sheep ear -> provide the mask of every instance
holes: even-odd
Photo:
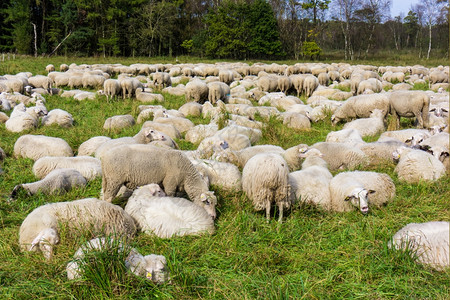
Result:
[[[30,247],[29,250],[30,251],[32,251],[34,247],[38,246],[41,241],[42,238],[44,234],[44,230],[42,231],[36,236],[32,242]]]
[[[207,198],[206,194],[204,193],[203,192],[200,196],[200,200],[203,201],[205,201]]]
[[[368,190],[368,194],[373,194],[377,192],[374,190]]]
[[[410,139],[405,140],[405,143],[409,143],[412,142],[412,138],[408,138]]]
[[[448,152],[442,152],[441,154],[441,158],[442,156],[446,157],[449,157],[450,155],[450,153]]]
[[[354,196],[347,196],[344,200],[344,201],[348,201],[352,199],[351,198]]]

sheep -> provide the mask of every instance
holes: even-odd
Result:
[[[374,78],[370,78],[360,82],[357,89],[357,95],[359,95],[365,93],[369,90],[375,93],[379,93],[382,89],[382,87],[381,83],[378,79]]]
[[[364,152],[357,148],[352,145],[345,143],[323,142],[318,142],[311,146],[312,148],[316,148],[324,155],[323,158],[328,164],[331,171],[346,169],[353,169],[359,166],[366,166],[368,162],[368,159]]]
[[[311,75],[307,75],[304,80],[303,83],[303,89],[305,93],[306,97],[310,97],[319,85],[319,81],[316,76]]]
[[[134,125],[136,123],[133,117],[133,116],[129,115],[117,115],[106,119],[104,125],[103,124],[103,129],[108,130],[120,129],[130,127]]]
[[[167,268],[167,262],[165,256],[152,254],[144,256],[139,253],[135,248],[131,248],[128,246],[124,246],[123,243],[112,238],[106,238],[102,237],[93,239],[81,246],[75,253],[72,260],[67,264],[66,269],[68,279],[72,280],[80,278],[82,276],[84,266],[89,262],[85,259],[92,257],[93,253],[101,251],[116,251],[125,254],[118,257],[123,257],[126,268],[136,275],[140,276],[152,281],[153,283],[160,284],[169,280],[169,272]]]
[[[15,132],[21,132],[23,131],[37,128],[38,124],[38,119],[34,116],[27,113],[25,105],[19,104],[14,107],[13,111],[10,116],[5,123],[5,127],[8,131]]]
[[[262,136],[262,132],[258,129],[250,128],[244,126],[234,125],[230,125],[225,127],[215,134],[223,137],[232,136],[237,134],[241,134],[245,135],[249,138],[251,143],[253,144],[258,142]]]
[[[319,150],[313,148],[307,149],[306,147],[302,154],[305,159],[302,165],[302,169],[298,171],[292,172],[289,175],[289,183],[291,187],[291,201],[298,204],[303,203],[308,203],[319,206],[325,210],[329,210],[331,199],[329,188],[329,183],[333,177],[327,168],[327,163],[322,159],[322,155]]]
[[[384,141],[378,141],[370,143],[363,143],[356,146],[366,154],[368,160],[368,164],[373,166],[378,165],[382,162],[392,163],[394,162],[392,154],[396,149],[402,146],[406,146],[406,144],[402,142],[394,140],[388,140]]]
[[[305,77],[305,75],[291,75],[290,78],[293,86],[297,92],[297,97],[299,97],[301,92],[302,92],[303,88],[303,84]]]
[[[198,158],[208,159],[216,156],[220,153],[225,149],[229,148],[228,142],[224,139],[218,136],[214,136],[203,139],[195,151],[183,151],[190,159],[200,159]],[[248,142],[248,137],[247,140]]]
[[[353,211],[353,207],[357,207],[361,213],[366,214],[369,212],[369,195],[370,195],[376,192],[373,190],[368,190],[364,188],[364,184],[357,179],[348,179],[345,172],[337,175],[331,179],[330,184],[331,205],[330,206],[332,211],[340,212],[344,212]]]
[[[52,79],[46,76],[40,75],[36,75],[38,76],[35,76],[28,78],[28,83],[34,87],[37,88],[42,88],[48,91],[51,89],[52,85]]]
[[[326,142],[332,142],[345,143],[353,145],[358,145],[363,144],[365,143],[362,138],[359,132],[355,129],[346,128],[348,129],[344,129],[337,131],[332,131],[328,133],[326,138]]]
[[[349,98],[339,107],[335,111],[331,118],[332,125],[336,125],[339,121],[344,120],[359,118],[368,118],[373,110],[376,109],[382,110],[386,112],[390,111],[390,102],[389,97],[385,94],[373,94],[371,95],[364,95],[354,96]]]
[[[283,209],[291,206],[290,198],[289,169],[286,162],[279,154],[271,153],[261,153],[254,156],[248,161],[244,167],[242,175],[242,187],[247,196],[252,202],[255,210],[261,210],[265,209],[267,222],[270,218],[271,203],[275,202],[279,209],[279,217],[278,222],[282,223]]]
[[[61,64],[60,66],[60,70],[61,72],[65,72],[69,70],[69,66],[66,64]]]
[[[53,252],[53,247],[60,242],[59,229],[63,226],[67,226],[71,231],[76,232],[82,230],[89,230],[93,235],[104,234],[117,234],[130,238],[136,233],[136,226],[133,219],[120,207],[104,201],[93,198],[88,198],[66,202],[62,202],[47,204],[34,209],[25,219],[20,226],[19,235],[19,242],[21,251],[41,251],[46,259],[51,260]]]
[[[193,122],[186,118],[178,117],[161,117],[154,119],[152,122],[166,124],[170,124],[174,126],[180,133],[184,133],[195,126]]]
[[[160,86],[166,87],[171,85],[172,84],[170,75],[167,73],[161,72],[157,72],[153,74],[153,79],[155,86],[157,86],[162,87]]]
[[[445,175],[446,169],[442,162],[431,154],[421,150],[418,150],[406,147],[401,147],[393,152],[393,157],[398,163],[394,170],[400,180],[410,183],[416,183],[420,181],[435,181]]]
[[[196,102],[203,104],[204,102],[208,100],[209,90],[208,86],[206,83],[199,79],[195,79],[186,84],[185,95],[186,101],[190,101],[192,99]]]
[[[179,131],[175,126],[171,124],[167,124],[159,123],[151,121],[146,121],[142,126],[141,130],[145,128],[152,128],[168,135],[173,139],[181,139],[181,135]]]
[[[208,88],[208,99],[211,104],[216,104],[217,101],[220,100],[227,102],[228,99],[230,94],[230,88],[226,83],[220,82],[218,82],[214,81],[216,82],[211,82],[207,84]]]
[[[82,77],[82,82],[83,88],[91,87],[94,88],[98,88],[96,89],[103,87],[106,80],[106,78],[102,75],[97,75],[88,73],[84,73]]]
[[[430,82],[430,84],[441,83],[448,83],[449,79],[449,76],[443,72],[436,70],[429,74]]]
[[[65,168],[69,168],[74,169],[81,173],[86,180],[90,181],[102,175],[101,163],[99,159],[89,156],[63,157],[58,157],[44,156],[35,161],[33,168],[33,172],[37,178],[43,178],[52,171],[56,169]]]
[[[62,127],[67,128],[74,126],[73,125],[73,118],[71,114],[61,109],[54,109],[50,111],[49,111],[47,115],[42,118],[42,120],[41,124],[44,126],[49,126],[55,124]]]
[[[168,197],[164,195],[160,196],[153,196],[154,183],[140,187],[134,191],[132,195],[128,200],[125,211],[131,215],[135,221],[139,230],[149,234],[154,234],[161,238],[169,238],[173,236],[197,235],[204,233],[212,234],[215,230],[214,225],[214,221],[202,207],[184,198]]]
[[[431,134],[425,129],[417,129],[410,128],[406,129],[393,131],[389,131],[383,132],[380,136],[378,140],[379,142],[384,141],[396,140],[405,143],[412,143],[411,145],[413,146],[419,143],[425,139],[431,136]]]
[[[78,156],[91,156],[96,152],[97,148],[107,141],[111,140],[111,138],[110,137],[102,136],[97,136],[89,139],[84,142],[79,146],[78,151]]]
[[[227,191],[232,191],[237,192],[242,191],[242,175],[237,166],[230,163],[216,161],[214,160],[203,160],[192,160],[193,164],[199,172],[201,174],[207,177],[209,184],[213,185],[218,186]]]
[[[124,77],[126,78],[123,78],[119,79],[119,83],[122,89],[122,95],[124,100],[127,96],[127,98],[131,98],[131,97],[135,92],[137,88],[143,88],[143,87],[142,83],[138,80],[134,78]]]
[[[286,92],[291,88],[292,84],[291,79],[287,76],[280,76],[279,75],[277,84],[278,86],[278,90],[279,90],[284,93],[288,93]]]
[[[144,93],[142,88],[138,88],[135,90],[136,98],[136,99],[142,102],[156,102],[160,103],[164,102],[164,98],[163,95],[159,94],[149,93],[145,92]]]
[[[385,131],[384,119],[387,112],[379,109],[374,109],[368,118],[363,118],[355,120],[345,124],[343,128],[346,129],[354,129],[358,131],[361,137],[374,136],[384,131]]]
[[[264,92],[275,92],[278,87],[278,77],[274,75],[266,75],[261,77],[260,77],[257,84],[260,90]]]
[[[221,69],[223,70],[219,70],[218,76],[220,81],[223,82],[228,85],[232,82],[234,81],[234,75],[233,71],[229,70],[227,70]]]
[[[449,239],[449,222],[443,221],[430,221],[432,222],[418,223],[410,223],[405,226],[395,233],[391,240],[388,243],[388,247],[400,250],[409,250],[409,254],[419,263],[430,267],[438,271],[443,271],[450,266]]]
[[[121,87],[119,81],[114,79],[106,79],[103,85],[104,93],[106,95],[107,101],[111,100],[112,99],[116,99],[118,95],[119,95],[121,91]]]
[[[430,100],[428,95],[424,92],[420,91],[397,91],[390,93],[389,97],[390,109],[390,114],[393,116],[396,123],[396,128],[400,128],[400,117],[415,117],[418,122],[418,128],[426,128],[428,125],[428,120],[429,104]]]
[[[163,133],[158,131],[151,128],[146,128],[146,130],[144,133],[146,137],[146,141],[142,143],[148,143],[152,145],[165,146],[175,149],[179,149],[179,148],[176,142],[169,136]]]
[[[188,130],[185,135],[185,140],[195,144],[199,143],[206,138],[209,137],[213,136],[218,130],[218,126],[215,124],[199,124]]]
[[[153,183],[162,184],[167,195],[174,196],[177,190],[184,190],[192,201],[206,210],[211,217],[215,218],[216,214],[215,207],[217,200],[213,193],[209,191],[207,185],[201,178],[198,172],[189,160],[183,153],[176,150],[168,150],[146,145],[135,144],[119,146],[112,151],[105,153],[101,160],[103,173],[102,180],[102,189],[104,193],[104,200],[110,203],[124,183],[128,188],[133,189],[138,186]]]
[[[180,112],[186,117],[191,116],[196,117],[200,117],[202,114],[202,110],[203,106],[200,104],[196,102],[188,102],[184,104],[177,110]]]
[[[319,73],[317,77],[320,85],[326,86],[330,85],[329,84],[330,79],[327,73]]]
[[[0,112],[0,124],[7,123],[5,122],[9,120],[9,118],[4,112]]]
[[[10,199],[15,199],[19,190],[25,190],[29,196],[33,195],[39,192],[46,194],[62,194],[69,191],[73,188],[86,186],[87,181],[82,175],[81,173],[74,169],[64,168],[59,168],[61,169],[56,169],[47,174],[44,179],[31,183],[27,183],[16,185],[13,190],[10,196]]]
[[[17,139],[14,145],[14,156],[18,158],[20,157],[29,158],[35,161],[44,156],[61,156],[70,157],[74,155],[72,150],[66,141],[60,138],[44,136],[42,135],[23,135]]]
[[[94,155],[95,158],[101,159],[109,150],[121,145],[137,144],[144,143],[147,141],[147,136],[146,138],[145,134],[148,130],[142,130],[136,135],[140,138],[139,139],[132,137],[123,137],[109,140],[99,146],[95,152]]]
[[[311,128],[311,124],[310,119],[306,116],[302,114],[293,112],[283,112],[285,113],[281,113],[281,115],[283,119],[283,124],[287,126],[288,128],[292,128],[298,130],[308,130]]]

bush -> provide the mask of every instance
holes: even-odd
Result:
[[[322,50],[317,44],[317,43],[313,41],[311,42],[304,42],[302,46],[302,56],[305,57],[309,57],[314,60],[319,58],[323,51]]]

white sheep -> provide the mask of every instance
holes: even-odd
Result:
[[[344,120],[359,118],[368,118],[374,109],[379,109],[385,112],[389,112],[390,106],[389,97],[385,94],[372,94],[370,95],[360,95],[351,97],[344,101],[342,105],[335,110],[333,115],[331,119],[333,125],[337,124],[339,121]]]
[[[405,147],[399,147],[393,154],[393,158],[398,161],[398,163],[394,170],[397,174],[400,180],[410,183],[416,183],[420,181],[435,181],[445,175],[446,169],[442,162],[431,154],[424,151]]]
[[[428,125],[428,116],[430,100],[429,96],[425,92],[421,91],[396,91],[389,94],[389,98],[390,108],[390,114],[393,116],[396,123],[396,128],[400,128],[400,117],[415,117],[418,122],[418,128],[426,128]]]
[[[97,148],[107,141],[111,140],[111,138],[110,137],[102,136],[97,136],[89,139],[85,141],[79,146],[78,151],[78,156],[91,156],[96,152]]]
[[[185,95],[186,101],[191,101],[192,99],[196,102],[201,103],[201,104],[208,100],[209,89],[206,83],[199,79],[195,79],[186,84]]]
[[[175,141],[169,136],[164,133],[158,131],[151,128],[145,128],[144,133],[147,138],[148,139],[144,142],[152,145],[165,146],[175,149],[179,149],[179,147]],[[134,138],[136,139],[136,135]]]
[[[443,221],[430,221],[432,222],[418,223],[411,223],[405,226],[396,233],[388,243],[389,248],[393,247],[398,250],[409,250],[409,254],[421,264],[427,265],[436,270],[443,271],[450,266],[449,239],[449,222]]]
[[[66,128],[74,126],[73,125],[73,120],[74,122],[72,115],[66,111],[61,109],[54,109],[50,111],[49,111],[47,115],[42,118],[42,120],[41,124],[44,126],[49,126],[53,124]]]
[[[16,185],[13,190],[10,196],[11,200],[16,198],[18,191],[22,190],[26,191],[29,196],[33,195],[39,192],[46,194],[62,194],[69,191],[73,188],[80,187],[84,187],[87,182],[80,172],[74,169],[60,168],[61,169],[56,169],[47,174],[43,179],[32,183],[27,183]]]
[[[103,129],[107,130],[120,129],[130,127],[134,125],[136,123],[132,115],[126,114],[128,115],[117,115],[106,119],[103,126]]]
[[[378,140],[379,142],[396,140],[404,143],[408,143],[412,145],[410,146],[415,146],[421,142],[425,139],[430,137],[431,135],[429,131],[425,129],[408,128],[408,129],[389,131],[383,132],[380,136]]]
[[[140,230],[149,234],[154,234],[162,238],[169,238],[173,236],[198,235],[198,234],[207,233],[211,234],[215,232],[214,222],[210,215],[200,206],[184,198],[166,197],[163,192],[155,196],[155,184],[151,184],[140,187],[134,191],[132,195],[128,200],[125,211],[132,216]]]
[[[358,130],[351,128],[346,128],[348,129],[344,129],[337,131],[331,131],[327,134],[326,141],[327,142],[331,142],[346,143],[354,145],[360,145],[365,143],[361,136],[361,135]]]
[[[52,85],[52,79],[46,76],[41,75],[38,75],[28,78],[28,83],[34,87],[37,88],[42,88],[48,91],[51,89]]]
[[[71,148],[68,143],[64,140],[60,138],[44,136],[45,135],[23,135],[17,139],[14,145],[14,156],[19,157],[30,158],[35,161],[42,157],[47,156],[61,156],[69,157],[73,156],[73,152]]]
[[[103,85],[104,93],[106,95],[107,101],[111,100],[112,99],[116,99],[118,95],[119,95],[121,91],[121,87],[119,81],[115,79],[106,79]]]
[[[86,258],[92,258],[96,253],[106,251],[109,253],[116,250],[120,257],[123,257],[126,268],[136,275],[147,279],[157,284],[163,283],[169,280],[169,272],[167,268],[167,262],[165,256],[152,254],[144,256],[139,253],[135,248],[132,248],[127,245],[125,246],[120,239],[108,238],[94,238],[81,246],[75,253],[72,260],[67,264],[66,269],[68,279],[71,280],[81,278],[84,269],[89,262]]]
[[[337,175],[330,181],[331,210],[338,212],[344,212],[353,211],[356,206],[363,214],[367,214],[369,211],[369,195],[376,192],[373,190],[368,190],[364,188],[364,185],[361,181],[353,179],[349,180],[344,172]]]
[[[122,137],[120,138],[112,139],[105,142],[100,145],[96,150],[94,154],[94,157],[100,159],[106,154],[109,150],[121,145],[137,144],[139,143],[138,139],[137,139],[133,137]],[[148,130],[142,130],[136,135],[144,135],[143,140],[148,138],[145,137],[145,132]]]
[[[178,117],[160,117],[153,120],[153,122],[157,123],[166,124],[170,124],[174,126],[180,133],[184,133],[188,131],[190,129],[195,126],[193,122],[186,118]]]
[[[164,102],[164,98],[163,95],[159,94],[144,92],[142,88],[138,88],[135,90],[136,98],[136,99],[142,102],[156,102],[160,103]]]
[[[380,141],[369,143],[363,143],[356,146],[364,152],[368,159],[370,165],[374,166],[378,165],[382,162],[394,163],[392,154],[395,150],[402,146],[406,146],[406,144],[396,140],[388,140],[384,141]]]
[[[331,171],[346,169],[353,169],[359,166],[366,166],[368,162],[368,159],[364,152],[359,149],[354,147],[354,145],[346,143],[320,142],[310,146],[317,149],[324,155],[323,158],[328,164]]]
[[[212,104],[216,104],[217,101],[220,100],[227,102],[230,94],[230,88],[226,83],[218,81],[214,81],[216,82],[211,82],[207,84],[208,86],[208,101]]]
[[[369,78],[360,82],[357,89],[357,95],[364,94],[369,90],[375,93],[379,93],[382,89],[382,87],[381,83],[378,79],[374,78]]]
[[[172,84],[170,75],[168,73],[162,72],[157,72],[153,74],[153,79],[155,86],[164,87],[170,86]]]
[[[227,191],[233,191],[237,192],[242,191],[242,175],[237,166],[230,163],[215,161],[217,160],[208,160],[202,159],[200,160],[193,160],[191,161],[201,175],[207,177],[209,184],[217,186]]]
[[[56,169],[67,168],[74,169],[81,173],[84,178],[89,181],[102,176],[101,164],[100,159],[89,156],[61,157],[53,156],[44,156],[35,161],[32,169],[34,174],[38,178],[42,178],[46,176],[52,171]]]
[[[206,138],[209,137],[213,136],[218,130],[218,125],[214,124],[199,124],[188,130],[185,135],[185,140],[195,144],[199,143]]]
[[[184,104],[177,110],[180,112],[186,117],[191,116],[198,117],[202,115],[202,105],[196,102],[188,102]]]
[[[93,198],[87,198],[79,200],[47,204],[34,209],[25,219],[20,226],[19,235],[19,243],[22,251],[41,251],[46,259],[51,259],[53,252],[53,247],[60,242],[59,232],[60,226],[66,226],[71,231],[75,232],[85,230],[89,230],[91,234],[97,235],[114,234],[132,237],[136,231],[136,226],[133,219],[120,207],[104,201]]]
[[[192,201],[205,209],[211,217],[215,218],[216,214],[215,207],[217,200],[213,193],[208,190],[208,187],[198,172],[189,160],[182,152],[175,150],[169,150],[147,145],[134,144],[119,146],[110,151],[106,152],[101,159],[103,175],[102,180],[102,189],[104,193],[104,199],[110,203],[124,183],[128,188],[133,189],[139,186],[152,183],[162,184],[167,195],[174,196],[177,191],[185,191]]]
[[[385,126],[384,121],[386,112],[378,109],[376,109],[370,114],[369,118],[363,118],[351,121],[345,124],[343,128],[346,129],[354,129],[358,131],[363,138],[369,136],[374,136],[384,131],[385,131]]]
[[[279,218],[278,220],[281,224],[283,215],[283,209],[291,206],[290,198],[289,169],[286,161],[279,154],[271,153],[262,153],[254,156],[248,161],[244,167],[242,177],[242,187],[248,198],[252,201],[253,205],[256,210],[265,210],[267,222],[270,218],[271,205],[275,202],[279,209]]]

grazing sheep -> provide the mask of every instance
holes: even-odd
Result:
[[[136,123],[132,115],[117,115],[106,119],[104,125],[103,124],[103,129],[108,130],[120,129],[130,127],[134,125]]]
[[[102,183],[102,189],[104,193],[104,199],[110,203],[124,183],[128,189],[134,189],[139,186],[151,183],[162,184],[167,195],[174,196],[177,191],[185,191],[191,200],[196,204],[204,208],[211,217],[215,218],[216,214],[215,207],[217,200],[213,193],[208,190],[208,187],[198,172],[189,160],[183,153],[176,150],[168,150],[146,145],[135,144],[119,146],[108,152],[101,159],[103,172]]]
[[[66,64],[61,64],[60,66],[60,70],[61,72],[65,72],[69,70],[69,66]]]
[[[58,232],[61,226],[66,226],[70,231],[75,232],[82,230],[88,230],[94,235],[116,234],[131,237],[136,233],[136,226],[133,219],[120,207],[104,201],[93,198],[87,198],[79,200],[46,204],[35,209],[26,217],[21,226],[19,233],[19,243],[22,251],[41,251],[46,259],[51,259],[53,252],[53,246],[59,243],[60,239]]]
[[[303,83],[303,89],[305,93],[306,97],[310,97],[319,85],[319,81],[316,76],[311,75],[307,75],[304,80]]]
[[[167,73],[161,72],[157,72],[153,74],[153,79],[155,86],[164,87],[170,86],[172,84],[170,75]]]
[[[396,233],[388,243],[389,248],[393,247],[398,250],[410,250],[408,253],[421,264],[429,266],[438,271],[443,271],[450,266],[449,237],[449,222],[443,221],[430,221],[432,222],[418,223],[411,223],[405,226]]]
[[[274,92],[277,90],[278,86],[278,77],[275,75],[267,75],[260,77],[257,84],[260,90],[264,92]]]
[[[102,136],[97,136],[89,139],[84,142],[79,146],[78,151],[78,156],[91,156],[96,152],[97,148],[107,141],[111,140],[111,138],[110,137]]]
[[[396,123],[396,128],[400,128],[400,117],[415,117],[418,122],[418,128],[426,128],[428,125],[428,120],[429,104],[430,100],[428,95],[424,92],[420,91],[397,91],[390,93],[389,97],[390,109],[390,114],[393,116]]]
[[[128,246],[124,246],[122,242],[109,238],[107,239],[102,237],[93,239],[81,246],[75,253],[72,260],[67,264],[66,269],[68,279],[71,280],[81,278],[84,265],[90,263],[85,259],[93,257],[93,253],[107,251],[110,253],[110,251],[114,250],[120,253],[124,253],[124,261],[126,268],[136,275],[147,279],[157,284],[163,283],[169,280],[169,272],[167,268],[167,262],[165,256],[152,254],[144,256],[139,253],[135,248],[131,248]]]
[[[357,89],[357,95],[364,94],[368,92],[366,91],[372,91],[370,92],[378,93],[382,90],[382,86],[380,81],[378,79],[374,78],[370,78],[360,82]]]
[[[215,81],[216,82],[211,82],[207,84],[208,88],[208,101],[212,104],[216,104],[217,101],[220,100],[227,102],[230,94],[230,88],[227,84],[223,82]]]
[[[283,215],[283,209],[291,207],[290,197],[289,174],[289,169],[287,163],[279,154],[271,153],[262,153],[254,156],[248,161],[244,167],[242,175],[242,187],[248,198],[252,201],[253,205],[256,210],[265,210],[267,222],[270,218],[271,203],[275,202],[279,209],[279,218],[278,220],[281,224]]]
[[[297,97],[299,97],[301,92],[302,92],[303,88],[303,84],[305,77],[305,75],[292,75],[290,76],[291,80],[293,86],[297,92]]]
[[[40,75],[36,75],[38,76],[35,76],[28,78],[28,83],[32,86],[36,88],[42,88],[48,91],[51,89],[52,85],[52,79],[46,76]]]
[[[385,120],[386,111],[376,109],[370,114],[369,118],[363,118],[355,120],[345,124],[343,128],[346,129],[354,129],[358,131],[361,137],[374,136],[384,131],[385,131],[384,118]]]
[[[207,213],[205,209],[186,199],[182,198],[159,196],[154,196],[154,183],[140,187],[134,191],[132,195],[128,200],[125,211],[132,216],[140,230],[149,234],[154,234],[161,238],[169,238],[173,236],[198,235],[204,233],[212,234],[215,231],[213,218]]]
[[[330,184],[331,206],[331,210],[338,212],[344,212],[353,211],[356,206],[363,214],[367,214],[369,211],[369,201],[368,196],[376,192],[373,190],[368,190],[364,188],[364,184],[360,181],[356,179],[351,178],[351,179],[348,178],[345,172],[337,175],[331,179]]]
[[[350,144],[346,143],[322,142],[318,142],[310,147],[315,148],[324,154],[323,159],[328,163],[330,170],[334,171],[338,170],[347,169],[354,169],[359,166],[366,166],[368,162],[368,159],[364,152]]]
[[[34,163],[33,168],[33,172],[37,178],[43,178],[52,171],[56,169],[67,168],[74,169],[81,173],[84,178],[89,181],[102,176],[101,164],[100,159],[89,156],[61,157],[57,157],[45,156],[40,158]]]
[[[218,76],[220,81],[223,82],[228,85],[232,82],[234,81],[234,74],[232,70],[227,70],[221,69],[223,70],[219,70]]]
[[[14,156],[18,158],[20,157],[30,158],[35,161],[42,157],[47,156],[61,156],[69,157],[73,156],[73,152],[71,148],[66,141],[60,138],[44,136],[42,135],[23,135],[17,139],[14,145]]]
[[[286,92],[291,88],[292,84],[291,79],[287,76],[279,76],[278,79],[278,90],[279,90],[284,93],[288,93]]]
[[[397,174],[400,180],[410,183],[416,183],[422,181],[435,181],[445,175],[446,169],[442,162],[431,154],[424,151],[405,147],[400,147],[393,153],[393,157],[398,163],[394,170]]]
[[[119,81],[114,79],[106,79],[103,85],[104,93],[106,95],[107,101],[108,101],[112,99],[117,99],[121,91],[121,87]]]
[[[48,173],[43,179],[36,182],[20,184],[15,186],[10,196],[11,199],[15,199],[19,190],[25,190],[29,196],[33,195],[39,192],[46,194],[62,194],[69,191],[73,188],[86,186],[87,181],[82,175],[81,173],[74,169],[64,168],[59,168],[61,169],[56,169]]]
[[[327,73],[319,73],[317,77],[320,85],[327,86],[329,85],[330,79]]]
[[[186,101],[190,101],[192,99],[196,102],[197,102],[201,104],[208,100],[209,90],[208,86],[206,83],[199,79],[195,79],[186,84],[185,95]]]
[[[311,148],[309,149],[305,149],[302,155],[305,159],[302,165],[302,170],[289,173],[289,183],[291,187],[291,201],[296,204],[307,203],[318,206],[326,210],[330,210],[331,199],[329,187],[329,183],[333,177],[327,168],[327,164],[321,157],[323,156],[318,149]]]
[[[218,186],[227,191],[233,191],[237,192],[242,191],[242,175],[237,166],[230,163],[216,161],[214,160],[203,160],[192,160],[193,164],[199,172],[199,173],[208,178],[209,184],[213,185]]]
[[[344,120],[359,118],[368,118],[373,110],[376,109],[382,110],[385,112],[389,112],[390,106],[389,97],[385,94],[373,94],[369,95],[364,95],[354,96],[349,98],[339,107],[335,110],[333,115],[331,119],[333,125],[336,125],[339,121]]]
[[[67,128],[72,127],[73,125],[73,118],[71,114],[61,109],[54,109],[47,113],[48,114],[42,118],[42,122],[41,122],[43,126],[49,126],[55,124],[62,127]]]

